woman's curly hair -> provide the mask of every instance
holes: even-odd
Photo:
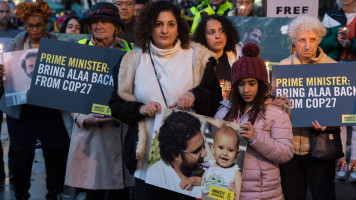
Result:
[[[29,17],[34,15],[38,15],[44,17],[45,21],[47,21],[51,13],[51,10],[49,6],[46,2],[41,0],[37,0],[35,3],[29,2],[23,2],[16,6],[16,8],[14,12],[16,15],[16,17],[21,18],[26,20]]]
[[[154,27],[157,20],[159,14],[164,11],[170,11],[175,17],[177,22],[178,30],[178,38],[181,42],[181,47],[185,49],[189,48],[190,39],[189,36],[190,29],[186,22],[180,15],[180,9],[173,4],[167,1],[156,1],[146,6],[144,10],[140,14],[136,27],[140,27],[136,30],[137,40],[137,45],[145,52],[148,45],[152,38],[152,31]]]
[[[187,147],[187,142],[192,138],[198,134],[200,134],[201,124],[200,120],[187,112],[181,112],[177,111],[179,112],[174,112],[168,116],[165,120],[159,131],[158,139],[159,143],[160,154],[163,161],[168,164],[173,161],[175,157],[179,156]]]
[[[263,118],[264,118],[265,113],[267,105],[266,106],[265,101],[269,98],[274,98],[271,94],[271,86],[267,84],[262,81],[258,80],[258,91],[254,100],[252,103],[253,105],[252,109],[249,112],[249,121],[251,122],[253,116],[258,115],[258,117]],[[232,86],[229,98],[231,107],[225,117],[224,120],[228,121],[232,121],[236,119],[238,116],[238,111],[243,112],[247,109],[246,104],[246,103],[240,95],[238,85],[239,81],[235,81],[235,82]]]
[[[73,19],[77,20],[77,21],[80,25],[80,33],[83,33],[84,32],[84,28],[83,27],[80,23],[79,20],[80,18],[78,16],[74,15],[70,16],[68,16],[64,21],[61,27],[59,32],[61,33],[65,33],[66,31],[67,26],[70,20]]]
[[[192,40],[201,44],[209,48],[207,44],[206,35],[206,31],[207,24],[209,20],[215,20],[221,23],[222,27],[225,32],[227,40],[226,44],[224,48],[224,51],[235,51],[235,46],[239,43],[240,39],[238,32],[230,20],[223,16],[220,16],[216,14],[213,15],[203,16],[197,27],[193,36]]]

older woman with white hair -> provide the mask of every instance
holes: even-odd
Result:
[[[318,121],[313,121],[311,127],[293,128],[294,152],[294,156],[292,160],[284,164],[280,164],[281,179],[282,189],[286,200],[291,199],[306,199],[307,191],[308,186],[309,186],[313,199],[335,199],[335,186],[334,182],[335,170],[335,165],[336,159],[322,159],[311,157],[312,147],[310,145],[310,139],[312,135],[319,133],[335,133],[336,137],[335,140],[341,143],[339,137],[340,127],[326,127],[319,124]],[[296,52],[279,63],[282,65],[307,64],[330,63],[337,63],[325,54],[322,49],[318,46],[323,37],[326,33],[326,30],[318,19],[307,15],[296,17],[290,24],[288,34],[296,48]],[[340,147],[339,152],[342,152]]]
[[[318,46],[325,35],[326,31],[325,27],[322,25],[318,19],[307,15],[303,15],[293,20],[289,25],[288,34],[296,48],[296,52],[290,56],[286,59],[282,60],[280,63],[281,65],[298,64],[328,63],[334,63],[336,62],[325,54],[322,49]]]

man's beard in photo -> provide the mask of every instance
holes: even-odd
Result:
[[[8,19],[2,18],[4,19],[0,19],[0,25],[7,25],[9,21]]]
[[[182,163],[180,167],[181,172],[187,177],[190,177],[193,171],[194,171],[198,170],[202,168],[201,163],[205,162],[204,161],[204,158],[202,157],[198,159],[197,159],[195,163],[188,163],[188,162],[185,155],[183,153],[182,155]]]
[[[252,42],[258,45],[259,45],[259,42],[253,39],[252,38],[251,40],[249,35],[246,39],[246,40],[244,44],[246,44],[250,42]]]

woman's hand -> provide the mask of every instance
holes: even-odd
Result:
[[[139,110],[140,114],[145,116],[154,117],[157,113],[158,111],[160,114],[162,109],[160,103],[156,102],[154,102],[152,101],[145,105],[141,106]]]
[[[193,106],[195,99],[194,95],[190,92],[187,92],[185,93],[179,97],[177,103],[170,106],[168,107],[171,108],[175,108],[173,107],[177,106],[179,110],[183,110],[191,108]]]
[[[338,35],[337,39],[339,43],[340,43],[343,48],[348,48],[352,45],[351,44],[350,38],[349,40],[346,36],[346,30],[343,29],[345,28],[339,28]]]
[[[320,131],[324,131],[327,127],[325,126],[321,126],[318,121],[315,120],[315,124],[313,121],[312,124],[313,128],[316,130]]]
[[[114,121],[113,120],[109,118],[105,118],[105,116],[100,114],[90,113],[92,114],[88,114],[85,118],[83,122],[84,125],[89,126],[98,126],[104,123],[110,122]]]
[[[3,64],[0,64],[0,78],[3,78],[5,75],[5,69]]]
[[[351,45],[351,41],[347,38],[341,38],[339,37],[337,38],[339,43],[340,43],[343,48],[349,48]]]
[[[241,136],[248,140],[251,140],[255,134],[255,130],[252,124],[250,123],[252,122],[246,122],[242,125],[240,126],[244,129],[241,133]]]

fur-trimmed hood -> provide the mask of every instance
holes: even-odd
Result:
[[[141,48],[135,48],[124,56],[120,65],[119,74],[118,81],[119,79],[118,90],[118,95],[123,99],[130,102],[137,101],[133,94],[133,86],[135,74],[141,56],[147,52],[143,53]],[[204,46],[198,43],[191,42],[190,46],[193,50],[193,83],[194,87],[198,86],[202,79],[203,75],[206,65],[212,58],[216,59],[216,54],[209,50]]]

